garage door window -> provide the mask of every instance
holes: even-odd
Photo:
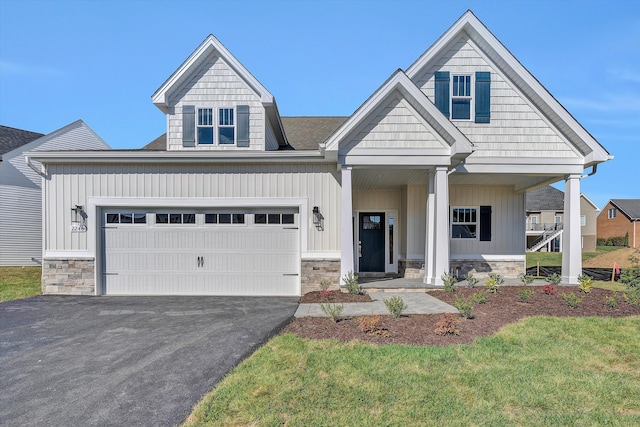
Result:
[[[255,213],[255,224],[261,225],[274,224],[294,224],[294,214],[282,213]]]
[[[156,224],[195,224],[196,220],[195,213],[157,213],[156,216]]]
[[[205,216],[205,224],[245,224],[245,215],[241,213],[206,213]]]
[[[106,224],[146,224],[146,213],[128,213],[106,213]]]

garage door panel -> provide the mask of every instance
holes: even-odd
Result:
[[[242,224],[203,224],[198,225],[151,224],[105,227],[104,234],[104,290],[106,294],[133,295],[299,295],[300,287],[300,237],[298,228],[272,225]]]

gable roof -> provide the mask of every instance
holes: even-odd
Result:
[[[6,126],[0,124],[0,156],[1,156],[43,136],[43,134],[19,129]]]
[[[508,80],[521,90],[523,94],[567,139],[585,157],[584,166],[588,167],[613,158],[601,144],[587,131],[580,124],[513,55],[488,29],[469,9],[426,51],[407,69],[407,75],[413,80],[426,69],[435,65],[439,57],[460,35],[465,34],[476,44],[486,57],[504,76]]]
[[[525,200],[526,211],[531,211],[536,212],[545,210],[558,211],[564,211],[564,192],[550,186],[546,186],[526,193]]]
[[[407,99],[413,100],[420,108],[419,113],[433,129],[451,148],[450,156],[455,157],[456,155],[465,157],[473,151],[473,145],[462,132],[449,121],[426,96],[408,77],[402,70],[398,69],[368,99],[336,130],[326,142],[326,151],[338,151],[340,143],[369,117],[393,91],[398,91]]]
[[[631,220],[633,221],[640,220],[640,199],[611,199],[610,202]]]
[[[141,150],[158,151],[166,151],[166,133],[164,133],[146,145],[141,148]]]
[[[170,106],[170,95],[187,82],[193,71],[197,69],[213,52],[217,53],[234,71],[259,97],[265,109],[266,114],[280,147],[287,146],[286,136],[283,131],[277,106],[274,97],[231,53],[216,37],[210,34],[182,64],[171,75],[156,91],[152,96],[152,102],[166,114]]]

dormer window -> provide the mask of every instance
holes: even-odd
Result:
[[[213,120],[213,108],[198,108],[198,122],[197,126],[198,144],[213,144],[214,142],[213,137],[214,133]]]
[[[471,108],[472,92],[471,88],[472,86],[471,82],[472,78],[471,75],[453,75],[452,82],[451,111],[451,119],[456,120],[470,120],[472,116]]]
[[[219,111],[219,144],[234,144],[235,142],[234,110],[231,108],[220,108]]]

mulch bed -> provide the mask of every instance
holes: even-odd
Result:
[[[346,342],[356,339],[366,342],[381,344],[443,345],[470,343],[476,338],[492,335],[504,326],[525,317],[542,315],[564,317],[603,316],[617,317],[640,315],[640,307],[631,305],[625,302],[621,295],[616,309],[606,306],[605,296],[613,296],[613,291],[593,288],[587,296],[578,291],[577,287],[558,286],[556,295],[545,295],[540,286],[504,286],[495,294],[490,294],[485,304],[475,304],[473,311],[474,318],[462,321],[458,327],[460,335],[435,335],[436,323],[442,319],[443,314],[431,315],[409,315],[396,319],[382,315],[382,321],[388,336],[368,335],[360,331],[358,317],[345,317],[335,324],[328,318],[297,318],[283,330],[306,338],[319,339],[336,339]],[[484,291],[484,286],[473,289],[459,288],[453,293],[446,293],[442,291],[430,291],[429,294],[452,305],[457,297],[467,297],[473,293]],[[561,293],[574,293],[583,299],[577,308],[568,307],[562,297]],[[518,290],[526,288],[534,290],[534,294],[524,303],[518,301]],[[335,292],[335,302],[353,302],[340,299],[341,295]],[[308,294],[302,297],[301,302],[305,302]]]

